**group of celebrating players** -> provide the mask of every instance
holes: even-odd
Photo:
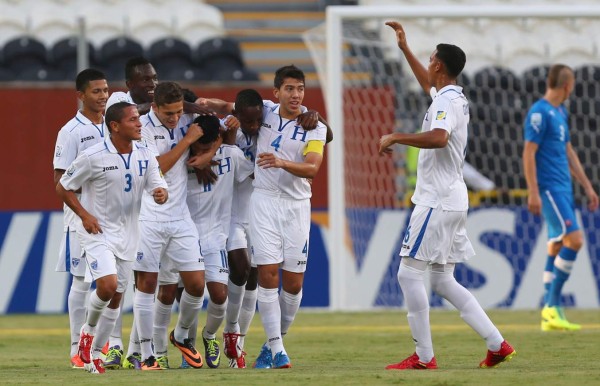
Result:
[[[129,60],[125,69],[128,93],[116,92],[109,96],[107,79],[99,70],[87,69],[78,74],[75,85],[83,108],[59,131],[54,157],[54,177],[57,193],[65,204],[64,233],[57,270],[69,271],[73,278],[68,299],[71,335],[71,363],[74,368],[84,368],[91,373],[104,373],[106,369],[128,368],[146,370],[168,369],[167,339],[182,352],[182,368],[219,367],[222,352],[216,334],[224,320],[223,349],[231,367],[245,368],[244,338],[258,304],[267,339],[254,363],[255,368],[289,368],[292,364],[282,343],[300,305],[309,247],[311,180],[320,169],[325,143],[331,139],[331,132],[317,112],[304,109],[304,73],[293,65],[280,68],[274,76],[274,95],[278,103],[263,99],[255,89],[240,90],[234,103],[197,97],[174,82],[159,82],[152,64],[140,56]],[[134,278],[134,320],[126,354],[121,335],[121,299]],[[204,359],[195,347],[199,312],[203,306],[205,286],[209,294],[206,321],[202,330]],[[169,333],[170,316],[176,299],[180,307],[176,327]],[[97,287],[89,293],[93,280]]]

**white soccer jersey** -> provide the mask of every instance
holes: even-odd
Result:
[[[280,105],[265,100],[263,110],[263,123],[258,136],[257,147],[257,156],[263,152],[272,153],[278,158],[295,162],[303,162],[304,158],[303,152],[308,142],[313,140],[326,141],[326,127],[319,122],[317,128],[307,132],[294,120],[285,119],[279,115]],[[255,173],[254,188],[282,194],[295,199],[307,199],[311,197],[311,188],[307,179],[295,176],[281,168],[273,168],[265,169],[255,166]]]
[[[167,188],[167,184],[161,176],[156,158],[148,149],[136,143],[133,144],[133,151],[128,154],[119,154],[110,138],[82,152],[64,174],[60,181],[64,188],[72,191],[82,188],[81,205],[96,218],[102,230],[100,234],[89,234],[79,220],[76,227],[84,250],[87,242],[103,242],[120,259],[132,261],[136,258],[139,236],[138,219],[143,195],[150,195],[153,190],[159,187]]]
[[[227,145],[222,145],[213,159],[220,163],[211,167],[213,171],[218,177],[216,183],[200,184],[193,169],[188,171],[187,190],[187,202],[193,220],[197,225],[202,253],[224,250],[229,233],[232,207],[232,194],[234,185],[248,178],[254,171],[254,164],[246,159],[243,152],[235,146]]]
[[[79,111],[78,111],[75,117],[65,124],[59,131],[57,138],[53,163],[54,169],[67,170],[72,163],[82,151],[100,142],[104,141],[105,132],[108,133],[105,127],[104,121],[100,124],[93,123]],[[76,216],[68,206],[64,205],[64,230],[66,231],[68,227],[73,227]]]
[[[188,152],[184,152],[169,171],[164,173],[164,177],[169,187],[169,199],[165,204],[161,205],[155,203],[152,195],[144,195],[140,220],[149,221],[174,221],[189,218],[189,211],[186,202],[187,170],[186,162],[189,157]],[[162,125],[152,109],[148,114],[142,116],[140,119],[143,125],[142,130],[143,141],[151,152],[157,157],[168,152],[180,142],[185,135],[194,118],[192,114],[186,114],[182,115],[178,123],[177,128],[171,130]]]
[[[249,220],[248,217],[248,211],[250,198],[253,189],[252,184],[253,184],[252,179],[245,179],[241,182],[235,183],[233,195],[232,214],[232,222],[247,224]],[[236,139],[236,146],[241,149],[245,157],[253,166],[256,158],[256,146],[257,136],[251,136],[244,133],[241,128],[237,130]]]
[[[413,204],[434,208],[441,206],[443,210],[452,211],[463,211],[468,210],[468,201],[467,188],[464,182],[462,172],[466,153],[469,117],[469,105],[467,99],[462,93],[462,86],[448,85],[435,94],[423,121],[422,128],[423,132],[435,129],[445,129],[449,134],[449,139],[446,147],[438,149],[421,149],[418,156],[417,178],[416,187],[412,200]]]

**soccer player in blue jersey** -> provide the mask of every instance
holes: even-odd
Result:
[[[525,145],[523,155],[524,171],[528,189],[528,210],[535,215],[542,214],[548,226],[548,255],[543,280],[546,291],[541,326],[542,331],[561,330],[579,330],[581,326],[567,320],[560,305],[562,288],[571,273],[576,256],[583,243],[583,234],[576,220],[571,175],[581,184],[587,197],[589,210],[594,211],[598,206],[598,196],[586,174],[570,141],[567,110],[563,104],[574,89],[575,78],[572,69],[565,65],[555,64],[550,68],[547,81],[547,89],[543,98],[532,105],[525,120]]]

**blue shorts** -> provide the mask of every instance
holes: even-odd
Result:
[[[576,218],[574,201],[572,193],[560,192],[551,192],[547,190],[542,192],[541,196],[542,202],[542,213],[547,224],[548,234],[549,241],[560,242],[563,236],[572,232],[580,229]]]

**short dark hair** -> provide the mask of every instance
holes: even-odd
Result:
[[[462,71],[465,65],[466,61],[466,55],[462,49],[455,45],[441,43],[436,46],[437,51],[436,56],[444,65],[446,69],[447,74],[452,78],[457,78]]]
[[[197,142],[203,144],[208,144],[213,142],[217,139],[219,135],[220,123],[219,119],[213,115],[201,115],[194,119],[194,123],[198,124],[203,130],[203,136],[198,139]]]
[[[110,124],[112,122],[119,122],[123,119],[124,115],[124,110],[128,107],[133,106],[137,106],[128,102],[118,102],[111,105],[107,110],[105,116],[105,123],[107,128],[111,131]]]
[[[291,78],[299,80],[305,83],[305,76],[302,70],[301,70],[292,64],[292,65],[285,66],[278,69],[275,74],[274,83],[274,87],[278,89],[280,88],[286,78]]]
[[[548,72],[547,87],[551,89],[563,87],[569,78],[567,74],[572,73],[572,69],[568,66],[563,64],[555,64],[550,67]]]
[[[249,107],[263,106],[263,99],[261,95],[257,91],[253,89],[245,89],[237,93],[235,101],[235,108],[237,112],[241,111],[241,109]]]
[[[182,88],[183,93],[184,101],[192,103],[196,103],[195,102],[198,98],[198,96],[192,90],[188,88],[184,88],[183,90]]]
[[[126,63],[125,68],[125,78],[126,80],[130,80],[134,77],[136,69],[138,66],[147,65],[151,65],[150,61],[144,57],[140,56],[130,58]]]
[[[106,80],[106,77],[104,73],[98,70],[92,68],[88,68],[79,72],[76,78],[76,90],[83,92],[88,85],[90,81],[101,80]]]
[[[154,103],[158,106],[162,106],[168,104],[175,103],[183,100],[184,98],[183,91],[179,85],[174,82],[166,81],[158,84],[154,92]]]

